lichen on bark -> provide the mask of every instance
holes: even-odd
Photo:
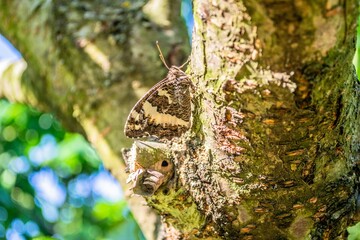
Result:
[[[193,233],[193,238],[206,238],[207,230],[213,228],[212,235],[228,239],[265,239],[269,237],[279,239],[324,239],[345,238],[347,228],[352,222],[352,216],[355,212],[358,184],[356,163],[359,158],[359,148],[356,143],[359,139],[359,85],[351,63],[354,49],[357,4],[352,0],[346,4],[329,2],[325,5],[316,1],[301,1],[275,3],[271,1],[210,1],[200,0],[194,2],[195,25],[191,66],[191,76],[196,85],[193,133],[184,137],[187,153],[177,166],[180,181],[191,196],[207,220],[200,233]]]

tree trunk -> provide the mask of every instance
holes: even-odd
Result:
[[[345,239],[347,226],[354,224],[358,194],[360,139],[359,115],[360,87],[352,63],[355,47],[357,12],[357,1],[255,1],[220,1],[194,0],[194,13],[195,23],[189,76],[194,84],[192,122],[191,130],[180,137],[161,143],[161,147],[141,148],[135,144],[131,161],[139,161],[153,157],[158,160],[167,158],[174,163],[173,178],[162,184],[155,194],[145,197],[148,203],[163,215],[165,238],[202,239]],[[124,182],[124,176],[119,165],[119,143],[124,140],[122,133],[125,116],[133,102],[122,105],[130,95],[120,90],[142,81],[144,77],[159,81],[157,74],[160,65],[153,47],[154,38],[177,45],[179,37],[176,24],[158,29],[159,38],[144,26],[143,18],[137,16],[139,9],[126,8],[134,11],[117,11],[120,7],[102,6],[89,11],[89,5],[76,2],[72,4],[57,2],[51,7],[48,2],[33,6],[31,14],[17,13],[17,1],[6,1],[1,5],[3,30],[22,52],[31,68],[21,82],[33,93],[33,104],[44,105],[56,113],[69,128],[83,131],[94,144],[112,173]],[[79,11],[89,19],[83,23],[79,18]],[[167,31],[174,31],[175,38],[167,39]],[[5,14],[18,16],[17,20],[6,19]],[[144,56],[136,49],[147,46]],[[137,19],[126,28],[128,19]],[[12,91],[0,90],[7,97]],[[30,25],[29,18],[39,19]],[[173,54],[181,54],[173,47]]]
[[[336,3],[329,1],[211,1],[199,0],[194,2],[195,25],[191,61],[191,77],[197,89],[193,100],[195,107],[191,134],[172,144],[170,155],[174,156],[176,184],[170,181],[166,190],[148,198],[149,203],[166,215],[166,221],[179,229],[179,238],[274,239],[346,239],[346,227],[353,223],[358,195],[358,171],[360,131],[359,126],[359,85],[352,62],[355,46],[357,11],[356,1],[347,1]]]

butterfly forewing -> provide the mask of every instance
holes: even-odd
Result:
[[[191,116],[191,103],[190,90],[192,83],[185,73],[178,68],[173,66],[169,70],[168,76],[153,87],[138,101],[129,114],[125,127],[125,135],[131,138],[142,138],[151,137],[171,139],[180,136],[189,129],[191,124],[190,120]]]

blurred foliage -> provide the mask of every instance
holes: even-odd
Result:
[[[20,240],[25,239],[120,239],[128,240],[144,238],[140,230],[122,197],[122,193],[120,187],[107,171],[103,169],[101,162],[95,152],[80,135],[66,133],[51,114],[39,112],[22,104],[12,104],[5,100],[0,100],[0,239]]]
[[[360,238],[360,222],[358,223],[357,224],[353,226],[348,228],[348,234],[349,232],[348,240],[359,240]]]

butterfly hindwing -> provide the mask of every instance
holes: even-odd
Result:
[[[153,137],[170,139],[174,137],[178,137],[189,129],[191,124],[190,120],[191,116],[191,101],[190,90],[192,83],[185,73],[178,68],[173,66],[169,70],[168,76],[153,87],[138,101],[129,114],[125,127],[125,135],[131,138],[140,138]]]

